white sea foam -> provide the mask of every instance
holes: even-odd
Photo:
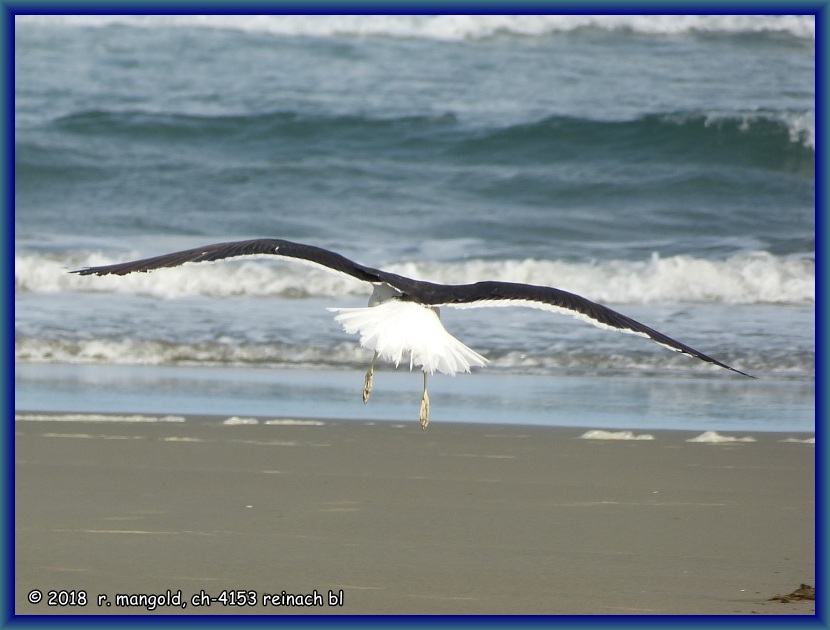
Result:
[[[782,124],[787,128],[790,142],[800,144],[809,149],[815,150],[815,111],[774,111],[759,109],[740,111],[731,109],[717,110],[700,112],[695,111],[667,113],[662,117],[665,121],[677,124],[684,124],[694,120],[702,114],[704,118],[704,126],[709,127],[716,127],[721,124],[739,122],[741,131],[746,132],[759,123],[770,122]]]
[[[333,346],[325,345],[249,343],[229,344],[216,342],[172,343],[154,340],[78,339],[56,339],[36,337],[17,337],[15,341],[15,362],[21,364],[124,365],[157,366],[239,366],[265,368],[275,367],[297,369],[365,369],[373,353],[359,345],[357,338],[349,337]],[[526,350],[498,351],[475,344],[489,361],[488,368],[503,372],[516,373],[556,374],[566,371],[617,373],[644,373],[655,370],[662,372],[677,368],[681,374],[706,373],[713,368],[704,363],[680,359],[672,364],[674,357],[647,347],[644,352],[607,352],[604,346],[587,349],[576,338],[570,344],[555,344],[532,353]],[[813,353],[744,348],[737,364],[753,373],[774,372],[778,378],[810,378],[815,370]]]
[[[446,41],[480,40],[500,36],[538,37],[586,29],[622,31],[654,35],[672,35],[696,32],[729,34],[736,33],[778,32],[809,40],[815,40],[815,18],[810,15],[786,15],[774,16],[752,15],[450,15],[332,15],[264,15],[87,15],[53,16],[15,16],[18,24],[45,24],[72,27],[103,27],[114,25],[155,28],[160,27],[216,28],[284,36],[341,37],[381,37],[426,39]]]
[[[284,419],[274,419],[265,421],[265,425],[274,426],[325,426],[326,422],[315,420],[305,420],[286,418]]]
[[[789,133],[790,141],[794,143],[801,143],[806,147],[815,150],[815,112],[802,112],[794,113],[783,113],[779,114],[787,126]]]
[[[706,431],[700,435],[686,440],[687,442],[696,443],[722,444],[731,443],[749,443],[756,442],[755,438],[749,436],[743,437],[725,436],[713,431]]]
[[[263,424],[267,426],[324,426],[326,422],[315,420],[305,420],[289,418],[277,418],[277,419],[264,420]],[[224,420],[222,424],[230,426],[249,425],[256,425],[260,424],[260,420],[256,418],[234,416]]]
[[[403,262],[382,266],[389,271],[415,278],[449,284],[462,284],[485,280],[497,280],[558,287],[605,303],[680,303],[685,302],[743,304],[812,304],[815,300],[815,261],[813,256],[776,256],[763,251],[738,254],[720,261],[681,255],[663,257],[656,254],[644,261],[611,261],[582,263],[534,259],[491,261],[475,259],[458,262]],[[368,295],[370,287],[358,281],[299,265],[268,260],[239,260],[197,264],[123,276],[78,276],[67,271],[81,267],[110,264],[143,255],[112,257],[94,253],[81,253],[65,256],[18,253],[15,257],[15,291],[20,292],[55,293],[60,292],[93,292],[143,295],[161,298],[196,296],[219,297],[338,297],[346,295]]]
[[[118,260],[95,253],[61,258],[31,254],[15,255],[15,290],[51,293],[69,291],[84,291],[146,295],[162,298],[174,298],[192,296],[227,297],[242,296],[259,297],[272,296],[295,297],[338,295],[366,292],[366,285],[350,278],[318,271],[303,265],[293,265],[289,273],[284,264],[272,259],[259,261],[248,258],[212,263],[193,264],[175,268],[159,270],[149,273],[136,273],[125,276],[79,276],[68,272],[81,267],[111,264]],[[136,258],[141,254],[124,256],[121,260]]]
[[[164,416],[134,415],[100,414],[80,413],[60,414],[15,413],[15,421],[53,421],[76,422],[101,422],[124,423],[180,423],[185,422],[185,418],[181,416],[168,415]]]
[[[654,436],[650,434],[636,434],[632,431],[628,430],[618,431],[596,430],[590,430],[579,436],[581,439],[604,440],[655,440]]]
[[[15,361],[23,363],[113,364],[154,366],[161,365],[238,365],[310,367],[362,364],[367,360],[367,351],[361,348],[351,339],[335,345],[312,346],[279,344],[206,342],[188,343],[178,343],[155,340],[98,338],[86,339],[59,339],[17,336],[15,340]]]
[[[815,445],[815,437],[808,438],[802,439],[794,438],[790,437],[779,441],[785,443],[795,443],[810,444]]]
[[[259,425],[259,420],[255,418],[246,418],[234,416],[228,418],[222,422],[222,424],[231,426],[250,425]]]

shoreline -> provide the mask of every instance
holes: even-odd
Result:
[[[435,422],[423,433],[416,422],[307,420],[269,424],[220,424],[217,416],[191,416],[184,422],[92,422],[36,420],[15,422],[16,470],[16,613],[21,614],[713,614],[815,614],[815,601],[769,601],[815,580],[815,446],[783,439],[807,437],[798,433],[722,432],[734,438],[752,437],[755,442],[688,442],[703,431],[633,429],[632,438],[649,434],[655,439],[580,439],[587,428]],[[84,606],[49,606],[26,601],[32,589],[84,592],[90,601]],[[190,598],[239,591],[256,594],[254,605],[214,604],[196,608]],[[321,595],[324,606],[274,606],[270,595]],[[164,595],[151,610],[147,597],[119,607],[115,595]],[[187,607],[160,605],[180,591]],[[327,595],[342,592],[342,606],[328,604]]]
[[[815,382],[778,380],[755,381],[744,378],[683,378],[623,376],[596,379],[588,375],[569,375],[558,378],[529,375],[504,375],[486,370],[476,374],[431,379],[432,421],[448,422],[600,428],[628,427],[740,431],[815,430]],[[98,412],[197,415],[205,413],[250,417],[278,416],[383,421],[396,418],[403,422],[417,418],[422,385],[420,378],[404,370],[378,371],[370,405],[361,403],[364,370],[335,371],[167,366],[15,365],[15,405],[20,408],[49,410],[55,412],[88,412],[92,403]]]
[[[413,426],[420,429],[417,418],[374,419],[340,418],[297,414],[281,415],[206,413],[135,411],[116,412],[108,410],[98,411],[60,411],[36,409],[15,409],[15,422],[70,422],[92,424],[182,424],[186,423],[202,425],[322,426],[344,424],[351,426],[377,426],[393,425],[398,428]],[[746,429],[666,428],[656,429],[647,425],[639,425],[635,422],[628,424],[621,423],[610,426],[599,424],[555,424],[498,422],[454,421],[439,419],[431,422],[427,431],[438,425],[484,429],[498,427],[505,429],[562,432],[565,436],[578,437],[584,432],[597,431],[611,433],[632,432],[637,435],[646,434],[654,437],[685,436],[691,438],[707,433],[744,438],[756,436],[779,436],[783,439],[805,440],[815,438],[816,432],[803,430],[768,430],[756,427]]]

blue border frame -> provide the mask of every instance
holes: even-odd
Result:
[[[423,0],[405,0],[398,2],[387,0],[244,0],[238,2],[218,0],[134,0],[122,2],[115,0],[0,0],[0,6],[10,18],[17,14],[164,14],[240,14],[268,12],[279,14],[322,14],[333,13],[368,14],[381,12],[385,14],[450,14],[454,13],[475,14],[651,14],[671,15],[702,14],[728,15],[737,14],[802,14],[819,15],[829,6],[826,0],[777,0],[766,2],[762,0],[682,0],[675,2],[668,0],[520,0],[516,2],[501,0]]]
[[[826,538],[820,535],[827,531],[827,464],[824,457],[827,447],[827,433],[822,421],[826,415],[826,397],[827,386],[830,382],[826,371],[827,343],[823,328],[826,314],[826,299],[827,259],[824,247],[827,241],[827,218],[828,204],[826,183],[828,175],[826,110],[827,102],[828,54],[827,35],[830,30],[830,11],[827,4],[823,4],[817,13],[816,22],[816,99],[817,103],[816,130],[816,179],[815,183],[817,244],[816,251],[817,273],[816,330],[816,350],[818,386],[816,390],[816,436],[817,440],[816,467],[816,583],[822,587],[821,593],[826,594],[827,560]],[[819,595],[816,604],[816,615],[826,626],[828,606],[825,598]]]
[[[3,97],[0,101],[2,150],[2,186],[2,235],[4,244],[2,254],[2,338],[3,374],[2,387],[3,417],[9,419],[3,423],[0,444],[2,456],[0,483],[4,518],[0,519],[0,559],[2,574],[0,582],[0,622],[7,622],[7,610],[13,610],[14,576],[14,536],[13,521],[4,515],[13,515],[14,481],[14,398],[12,381],[13,369],[13,321],[11,316],[13,308],[14,195],[13,168],[14,151],[13,138],[14,121],[13,104],[14,49],[13,16],[3,5],[0,9],[0,45],[2,49],[2,73]]]
[[[0,623],[6,624],[8,617],[6,611],[13,610],[14,576],[14,536],[13,523],[6,515],[13,515],[14,481],[14,399],[12,380],[13,370],[13,323],[12,318],[13,304],[14,198],[13,165],[14,152],[13,141],[14,118],[13,109],[14,44],[12,15],[5,6],[0,6],[0,45],[2,49],[2,99],[0,99],[2,152],[0,160],[2,181],[0,188],[2,192],[2,234],[4,245],[2,249],[2,274],[0,281],[2,288],[2,336],[0,342],[3,358],[2,401],[4,412],[2,417],[7,419],[2,425],[0,441],[0,486],[2,494],[3,516],[0,520],[0,568],[2,572],[0,580]]]
[[[209,13],[362,13],[532,13],[755,14],[811,14],[816,16],[816,215],[818,283],[816,313],[818,324],[816,332],[818,387],[816,413],[817,460],[816,477],[816,551],[817,557],[816,578],[817,596],[815,617],[751,617],[753,624],[828,626],[826,594],[826,545],[821,534],[827,530],[826,437],[822,420],[825,415],[825,391],[830,382],[824,367],[828,342],[822,330],[826,309],[826,280],[827,192],[825,183],[830,175],[827,159],[827,130],[823,108],[827,103],[827,35],[830,24],[830,0],[791,2],[769,2],[746,0],[719,1],[709,0],[673,2],[627,2],[623,0],[522,1],[514,4],[487,0],[454,0],[450,2],[360,2],[317,0],[283,2],[246,0],[238,3],[152,0],[81,2],[53,0],[0,0],[0,43],[2,47],[3,97],[0,106],[2,114],[2,222],[5,246],[2,250],[3,327],[2,346],[4,359],[3,402],[7,420],[2,425],[2,471],[0,475],[4,516],[14,514],[14,471],[13,326],[14,174],[14,18],[15,14],[152,13],[166,14]],[[0,581],[0,625],[34,626],[112,624],[111,617],[74,616],[70,617],[14,616],[14,528],[11,519],[0,519],[2,577]],[[730,623],[747,623],[747,617],[604,617],[600,618],[568,617],[452,617],[452,622],[480,625],[514,625],[518,623],[538,625],[579,626],[631,623],[640,626],[670,623],[687,626],[701,626],[728,619]],[[197,623],[207,625],[274,624],[275,620],[269,616],[234,617],[118,616],[118,624]],[[400,617],[312,618],[280,618],[277,624],[306,626],[322,624],[376,625],[433,623],[437,620]]]

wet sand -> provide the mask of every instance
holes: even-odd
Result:
[[[634,431],[655,436],[654,440],[580,440],[586,429],[434,423],[423,433],[417,424],[324,421],[309,425],[223,425],[197,418],[181,423],[16,421],[16,614],[756,614],[815,614],[814,602],[767,601],[814,581],[815,446],[782,440],[809,436],[753,433],[756,441],[719,444],[687,442],[702,432]],[[28,598],[34,589],[44,597],[33,605]]]

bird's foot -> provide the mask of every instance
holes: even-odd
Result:
[[[365,377],[363,393],[363,402],[364,404],[368,403],[373,387],[373,365],[367,372]]]
[[[426,430],[429,423],[429,416],[430,406],[429,397],[425,391],[421,402],[419,418],[422,430]]]
[[[378,356],[378,352],[375,351],[371,362],[365,376],[363,394],[363,400],[364,404],[368,403],[372,391],[373,383],[374,366]]]

